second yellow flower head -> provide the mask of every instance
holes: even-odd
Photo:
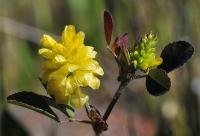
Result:
[[[39,54],[45,58],[43,65],[43,73],[42,82],[47,84],[47,90],[49,94],[54,96],[57,103],[60,104],[70,104],[76,108],[80,108],[88,101],[89,97],[81,91],[81,87],[85,87],[89,86],[93,89],[98,89],[100,85],[100,80],[95,76],[104,74],[103,69],[99,65],[99,63],[95,60],[96,52],[93,47],[89,46],[85,46],[84,41],[85,36],[83,32],[76,33],[75,27],[72,25],[68,25],[70,26],[66,26],[62,34],[60,42],[56,42],[53,38],[47,35],[42,35],[41,42],[44,48],[39,49]]]
[[[157,38],[155,34],[149,33],[150,34],[146,34],[141,40],[138,45],[135,49],[133,53],[131,53],[131,57],[133,61],[132,62],[135,68],[138,69],[146,71],[149,68],[155,67],[161,64],[162,62],[163,61],[161,57],[157,57],[156,54],[156,50]]]

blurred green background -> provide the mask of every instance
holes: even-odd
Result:
[[[199,103],[200,93],[199,51],[200,37],[200,0],[100,0],[4,0],[0,0],[0,107],[1,123],[2,128],[7,131],[12,130],[16,127],[6,119],[8,111],[12,120],[26,130],[23,134],[17,131],[14,135],[27,135],[48,136],[81,135],[93,135],[93,131],[89,125],[74,123],[64,123],[58,124],[42,115],[26,109],[8,104],[6,102],[6,97],[12,93],[24,90],[31,91],[41,94],[46,94],[38,79],[41,73],[40,65],[42,60],[38,55],[37,51],[40,46],[39,42],[42,34],[46,33],[54,36],[59,36],[65,25],[70,24],[76,25],[77,31],[83,30],[86,35],[86,44],[94,46],[98,52],[98,59],[104,69],[105,73],[101,83],[101,87],[99,91],[88,91],[91,103],[97,107],[103,113],[112,97],[118,85],[117,79],[118,69],[112,56],[106,49],[103,26],[103,14],[104,8],[112,12],[114,21],[114,36],[127,32],[129,37],[129,45],[133,46],[135,42],[143,35],[151,31],[158,35],[159,40],[158,47],[158,53],[160,53],[163,47],[169,43],[178,40],[185,40],[191,43],[195,48],[195,53],[190,61],[184,66],[170,74],[172,84],[172,88],[166,95],[158,97],[150,96],[145,89],[145,80],[141,79],[136,81],[132,81],[126,90],[113,111],[108,121],[109,130],[103,134],[107,136],[113,135],[118,136],[196,136],[200,135],[200,107]],[[84,109],[77,111],[77,118],[86,118]],[[67,120],[63,117],[63,121]]]

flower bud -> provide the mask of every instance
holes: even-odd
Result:
[[[134,50],[133,53],[130,53],[130,58],[131,56],[132,63],[135,69],[139,69],[145,71],[149,68],[158,66],[159,65],[162,63],[162,58],[158,57],[154,57],[156,56],[156,50],[157,38],[154,34],[150,33],[148,34],[147,34],[143,37]]]

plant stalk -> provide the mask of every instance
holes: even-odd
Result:
[[[124,80],[126,81],[122,81],[119,86],[112,99],[112,100],[108,106],[104,114],[103,119],[105,122],[107,120],[112,111],[120,96],[121,96],[122,92],[124,89],[128,84],[130,80]]]
[[[128,84],[131,79],[126,79],[128,80],[121,81],[121,82],[111,101],[106,110],[103,116],[102,120],[106,123],[106,121],[111,113],[114,107],[122,93],[122,92],[124,89]],[[99,126],[100,128],[97,127],[96,129],[93,125],[93,129],[94,131],[96,136],[101,136],[103,130],[104,131],[106,130],[104,130]]]

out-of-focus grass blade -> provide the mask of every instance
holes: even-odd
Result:
[[[11,114],[7,111],[5,111],[7,110],[3,111],[1,118],[2,118],[0,124],[1,122],[1,133],[0,135],[5,136],[28,136],[30,135],[24,127],[22,127],[22,126],[17,120],[13,118]]]

